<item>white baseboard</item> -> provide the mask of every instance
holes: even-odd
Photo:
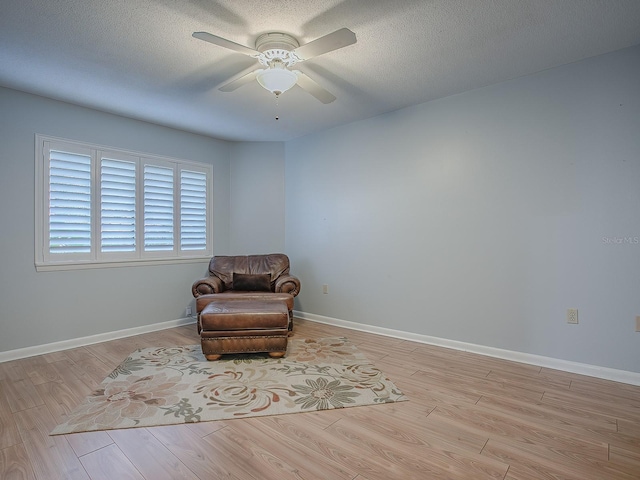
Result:
[[[553,369],[640,386],[640,373],[597,366],[548,357],[491,347],[418,334],[342,320],[304,312],[294,311],[294,317],[312,321],[385,336],[464,351]]]
[[[0,363],[12,360],[50,353],[84,346],[117,339],[176,327],[189,324],[196,323],[196,317],[187,317],[179,319],[167,321],[153,324],[110,332],[40,345],[0,352]]]

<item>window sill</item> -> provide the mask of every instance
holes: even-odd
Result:
[[[35,266],[37,272],[95,269],[111,268],[130,267],[151,266],[175,264],[183,264],[207,262],[211,260],[211,256],[201,256],[197,257],[185,257],[166,259],[132,260],[126,261],[102,262],[78,262],[52,263],[36,263]]]

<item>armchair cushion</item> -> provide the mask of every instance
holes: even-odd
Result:
[[[234,272],[233,275],[233,290],[238,291],[263,291],[267,292],[271,291],[271,276],[268,274],[246,274]]]
[[[287,293],[255,292],[246,292],[228,291],[223,293],[202,295],[196,298],[196,310],[199,314],[212,300],[248,300],[265,301],[274,300],[284,302],[287,306],[288,310],[292,311],[294,307],[294,298],[291,294]]]

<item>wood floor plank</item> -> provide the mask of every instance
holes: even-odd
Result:
[[[62,423],[67,415],[81,402],[84,396],[71,388],[67,384],[55,382],[48,382],[48,383],[36,385],[37,389],[49,411],[57,423]]]
[[[590,480],[580,471],[575,471],[573,467],[544,460],[535,453],[513,447],[512,445],[491,439],[484,448],[482,454],[488,457],[497,459],[509,464],[509,469],[505,479],[516,480],[555,480],[559,479],[568,480]]]
[[[11,366],[18,363],[15,360],[13,361],[0,362],[0,381],[4,380],[8,377],[9,373],[8,374],[9,370],[13,367]]]
[[[98,388],[104,379],[113,371],[113,367],[109,366],[99,359],[91,356],[81,361],[65,362],[58,362],[52,365],[56,368],[65,370],[61,374],[63,376],[67,369],[76,378],[83,382],[89,391],[93,391]]]
[[[548,478],[553,479],[561,478],[569,480],[636,480],[635,474],[622,465],[617,465],[607,460],[600,460],[593,458],[576,458],[572,455],[567,455],[562,449],[555,451],[547,451],[543,455],[532,449],[522,449],[519,444],[511,443],[507,444],[501,440],[490,439],[481,454],[506,462],[510,465],[509,474],[514,478],[531,480]]]
[[[618,419],[617,423],[618,427],[618,432],[623,433],[640,439],[640,421],[633,421],[626,419]]]
[[[279,456],[284,456],[291,465],[291,468],[304,478],[319,478],[324,477],[334,479],[353,479],[357,472],[328,459],[314,450],[298,443],[276,428],[274,428],[272,423],[266,422],[259,418],[255,418],[248,421],[236,421],[230,422],[229,429],[253,440],[260,445],[268,445],[275,442],[279,448],[272,451],[280,451]]]
[[[475,364],[492,370],[496,370],[513,373],[518,373],[526,375],[539,375],[541,371],[541,367],[536,365],[527,364],[503,359],[495,357],[480,355],[470,352],[460,352],[460,358],[465,359]]]
[[[18,445],[22,440],[13,416],[9,402],[5,395],[4,380],[0,380],[0,449]]]
[[[283,416],[264,417],[259,420],[275,430],[279,431],[299,444],[319,453],[328,459],[346,469],[352,469],[372,480],[387,480],[393,478],[412,478],[406,476],[402,467],[378,455],[373,455],[360,445],[356,445],[336,436],[331,432],[310,427],[306,423],[302,415],[281,415]]]
[[[456,446],[470,450],[477,453],[481,452],[490,436],[485,432],[473,431],[460,424],[456,421],[439,415],[431,415],[431,412],[424,421],[424,425],[431,435],[435,436],[439,441],[443,441]]]
[[[503,382],[489,378],[480,378],[458,374],[434,368],[423,368],[411,376],[417,378],[429,383],[436,382],[450,390],[469,393],[473,393],[479,396],[488,395],[503,395],[512,398],[518,398],[527,401],[538,401],[546,391],[542,388],[534,385],[526,386],[522,384],[508,383]]]
[[[148,431],[155,437],[190,470],[196,474],[200,479],[214,479],[222,478],[235,480],[240,479],[253,479],[246,475],[239,476],[227,467],[235,459],[226,457],[214,449],[199,436],[191,431],[186,425],[171,425],[173,426],[155,427]]]
[[[45,354],[42,355],[42,358],[48,363],[53,363],[69,359],[67,352],[68,351],[60,351],[56,352],[53,352]]]
[[[404,411],[409,403],[384,405],[386,408],[378,408],[366,407],[349,409],[343,413],[349,420],[357,422],[361,427],[371,431],[375,435],[389,439],[400,445],[404,445],[408,448],[418,447],[416,448],[429,447],[479,454],[488,440],[488,436],[474,435],[469,432],[456,429],[455,424],[450,423],[444,428],[440,429],[428,418],[428,414],[421,416]]]
[[[106,364],[109,368],[113,369],[128,357],[128,355],[137,349],[136,345],[136,341],[128,338],[95,344],[86,346],[85,349],[91,353],[94,356]]]
[[[81,403],[92,390],[74,373],[78,370],[74,362],[68,359],[48,364],[56,373],[56,377],[57,381],[52,381],[35,385],[37,391],[57,423],[63,422],[66,417],[77,405]]]
[[[403,376],[408,377],[415,373],[419,371],[420,366],[414,362],[410,362],[405,360],[407,357],[399,359],[394,357],[388,354],[377,359],[373,362],[377,367],[381,369],[386,368],[392,368],[398,373]]]
[[[167,346],[176,345],[195,345],[200,343],[200,338],[197,334],[195,325],[193,325],[191,333],[182,332],[176,329],[166,330],[160,332],[156,332],[158,337],[162,339]]]
[[[610,389],[604,386],[596,387],[592,384],[581,384],[577,381],[572,381],[571,390],[577,392],[587,395],[592,399],[617,405],[622,408],[628,408],[636,413],[640,413],[640,393],[626,389]],[[604,385],[610,386],[612,382],[608,382]]]
[[[640,407],[626,402],[618,403],[610,401],[606,398],[596,396],[592,393],[586,394],[577,394],[573,392],[563,392],[555,390],[550,390],[545,392],[542,398],[541,403],[569,409],[573,408],[595,413],[604,413],[611,416],[636,422],[640,422]]]
[[[546,391],[548,389],[556,389],[565,390],[570,388],[570,384],[561,380],[550,379],[539,375],[540,374],[525,373],[527,374],[510,372],[493,368],[487,376],[488,379],[520,386],[524,388],[530,388],[534,387],[542,391]]]
[[[66,435],[65,437],[74,451],[77,457],[81,457],[113,443],[113,441],[106,431],[96,431],[94,432],[84,432],[71,435]]]
[[[45,403],[41,397],[40,397],[25,370],[21,362],[12,362],[5,370],[5,379],[0,381],[0,385],[12,412],[28,409]]]
[[[345,418],[330,426],[327,431],[344,440],[365,450],[369,456],[377,456],[387,460],[398,468],[402,473],[401,478],[440,478],[448,476],[460,478],[489,479],[502,479],[508,469],[508,464],[499,461],[488,462],[479,454],[444,449],[429,445],[422,445],[417,449],[408,449],[394,441],[379,435],[372,435],[358,422]]]
[[[84,346],[80,347],[69,349],[64,351],[66,359],[76,363],[80,364],[87,360],[93,358],[97,358]]]
[[[128,459],[145,478],[157,480],[198,480],[197,476],[182,463],[177,457],[146,429],[142,428],[113,430],[108,433],[118,447],[127,454]]]
[[[56,423],[46,407],[43,405],[20,411],[14,415],[26,450],[37,480],[84,480],[90,479],[75,453],[64,436],[49,436],[49,432],[55,427]]]
[[[409,401],[419,402],[426,408],[433,409],[438,403],[459,402],[468,402],[474,404],[483,396],[479,393],[474,391],[467,391],[463,388],[457,388],[455,384],[445,380],[430,378],[414,374],[405,378],[402,370],[391,368],[387,365],[382,370],[391,377],[395,385],[409,398]]]
[[[618,428],[619,421],[612,417],[585,411],[578,415],[574,415],[579,411],[574,408],[570,414],[560,411],[555,411],[551,406],[540,403],[530,404],[511,399],[492,397],[483,397],[477,404],[505,413],[510,413],[546,426],[556,428],[568,433],[582,437],[588,437],[593,440],[631,451],[640,451],[640,437],[628,434]]]
[[[145,480],[135,467],[124,454],[115,444],[111,444],[94,452],[83,456],[80,460],[92,480],[111,480],[115,479],[122,480]]]
[[[575,374],[571,374],[567,372],[561,372],[571,375],[571,389],[575,391],[587,392],[594,392],[628,398],[640,403],[640,388],[636,385],[625,384],[605,379]]]
[[[614,446],[610,447],[610,453],[609,458],[612,463],[619,465],[624,465],[630,468],[631,472],[637,474],[640,479],[640,449],[632,451]]]
[[[587,433],[600,430],[614,432],[618,431],[618,423],[616,418],[607,415],[575,409],[568,411],[540,402],[528,402],[503,396],[485,395],[479,400],[477,404],[531,420],[554,426],[562,426],[581,433]]]
[[[19,444],[0,449],[0,479],[7,480],[35,480],[35,475],[32,466],[25,448],[23,444]]]
[[[232,425],[228,428],[222,429],[204,438],[229,456],[243,459],[239,466],[249,475],[255,478],[265,480],[295,479],[306,478],[317,478],[321,475],[326,478],[339,479],[352,479],[356,472],[346,472],[325,461],[323,465],[318,466],[313,462],[311,453],[297,448],[298,455],[291,455],[290,444],[284,445],[280,442],[275,442],[279,448],[274,447],[274,441],[256,439],[255,431],[240,432],[236,423],[236,428]]]
[[[608,456],[608,444],[589,438],[578,438],[573,434],[551,427],[541,425],[536,422],[479,406],[464,404],[458,405],[439,405],[429,416],[435,418],[442,416],[458,423],[473,432],[480,434],[488,434],[489,438],[508,439],[513,443],[517,443],[520,448],[553,452],[554,451],[562,451],[570,458],[606,460]]]
[[[402,372],[386,366],[383,371],[391,377],[394,383],[410,401],[420,404],[424,410],[432,410],[439,402],[451,400],[452,401],[466,401],[475,404],[481,397],[481,395],[457,391],[453,391],[436,384],[426,384],[418,378],[411,376],[405,377]]]
[[[466,376],[472,376],[478,378],[486,378],[492,370],[482,366],[477,366],[467,360],[462,361],[457,357],[446,358],[441,356],[434,356],[426,354],[417,354],[413,352],[407,353],[402,352],[400,353],[393,352],[382,359],[411,371],[424,370],[431,368],[435,368],[456,374],[461,372]]]
[[[26,374],[33,385],[37,385],[53,381],[61,382],[61,380],[56,370],[52,367],[50,363],[46,361],[44,356],[35,356],[37,357],[24,358],[20,365],[24,368]]]
[[[573,377],[568,377],[562,374],[568,372],[563,372],[547,368],[541,368],[538,374],[539,378],[547,380],[550,382],[557,383],[570,387],[572,382]]]

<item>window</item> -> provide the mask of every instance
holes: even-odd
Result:
[[[211,236],[211,201],[212,167],[197,163],[141,154],[38,135],[36,135],[36,266],[38,270],[127,265],[134,263],[161,263],[192,260],[199,261],[212,255]]]

